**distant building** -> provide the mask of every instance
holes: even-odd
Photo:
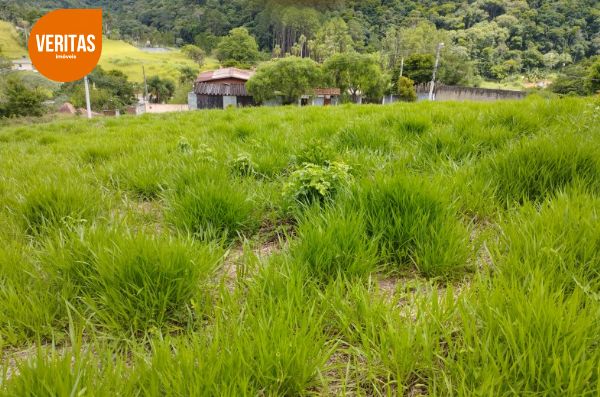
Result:
[[[224,68],[217,70],[200,73],[194,84],[194,90],[188,94],[188,105],[190,109],[224,109],[230,107],[242,107],[255,105],[252,96],[246,91],[246,82],[254,75],[254,71],[231,68]]]
[[[303,106],[311,105],[314,106],[321,106],[338,105],[340,100],[341,90],[338,88],[316,88],[313,94],[309,95],[303,95],[300,99],[300,105]]]
[[[33,64],[30,59],[24,58],[21,59],[12,61],[12,70],[19,71],[36,71],[36,70]]]

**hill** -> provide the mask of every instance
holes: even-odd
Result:
[[[4,21],[0,21],[0,54],[1,54],[10,59],[17,59],[27,55],[27,52],[23,46],[19,42],[18,34],[14,27],[11,23]]]
[[[600,275],[600,146],[599,99],[531,97],[521,102],[471,103],[431,103],[300,108],[296,107],[232,109],[134,117],[63,120],[45,124],[9,126],[0,130],[0,396],[54,395],[185,396],[224,395],[441,395],[542,395],[579,396],[596,394],[600,387],[598,334]]]
[[[125,73],[132,82],[143,82],[142,64],[145,68],[147,77],[155,75],[176,80],[179,73],[179,68],[186,66],[198,70],[198,65],[183,54],[177,49],[168,49],[164,52],[148,52],[120,40],[112,40],[105,37],[103,41],[103,50],[99,63],[105,70],[119,70]],[[5,21],[0,21],[0,47],[7,58],[14,59],[27,55],[26,49],[19,44],[17,33],[13,25]],[[208,57],[203,69],[218,68],[218,62],[213,58]]]
[[[158,75],[162,77],[170,78],[176,80],[181,67],[187,66],[198,70],[198,65],[176,49],[170,49],[166,52],[147,52],[123,41],[113,40],[103,38],[103,50],[99,63],[104,69],[109,70],[115,69],[124,72],[132,82],[143,82],[142,64],[145,68],[146,72],[146,76]],[[204,69],[208,69],[218,67],[217,61],[211,58],[207,58]]]

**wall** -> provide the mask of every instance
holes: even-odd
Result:
[[[237,107],[237,97],[235,96],[223,96],[223,108],[225,109],[229,107]]]
[[[198,105],[197,94],[196,96],[195,92],[189,92],[188,95],[188,107],[190,110],[194,110],[198,109]]]
[[[494,89],[477,88],[471,87],[451,86],[437,85],[434,92],[434,97],[436,101],[463,101],[467,100],[472,101],[486,101],[509,100],[517,100],[525,98],[528,93],[521,91],[514,91]],[[429,91],[429,84],[422,84],[417,86],[417,93],[420,100],[426,99]]]
[[[147,103],[145,111],[147,113],[159,113],[178,112],[189,111],[188,105],[172,104],[151,104]]]

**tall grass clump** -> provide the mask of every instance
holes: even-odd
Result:
[[[446,292],[438,292],[438,286],[423,285],[416,291],[407,290],[398,296],[403,304],[391,306],[389,297],[376,293],[373,286],[339,280],[324,291],[322,297],[326,306],[328,331],[336,334],[340,341],[340,358],[345,358],[338,366],[334,382],[339,386],[329,394],[344,395],[364,394],[373,395],[423,395],[437,395],[432,384],[441,368],[441,358],[447,356],[446,343],[454,337],[457,332],[456,310],[459,305],[451,287]]]
[[[173,190],[168,197],[168,218],[177,228],[202,240],[223,239],[230,242],[238,238],[251,236],[260,228],[260,211],[246,192],[245,188],[240,181],[231,178],[224,172],[211,167],[195,167],[183,170],[178,177]]]
[[[119,336],[136,335],[153,330],[178,329],[188,325],[192,306],[202,307],[207,298],[205,287],[220,258],[219,250],[185,240],[150,237],[142,234],[124,235],[109,231],[98,230],[80,234],[74,234],[49,244],[43,260],[49,267],[53,286],[62,294],[63,298],[79,309],[103,330]]]
[[[481,166],[477,172],[482,180],[489,181],[496,197],[503,206],[509,206],[514,203],[522,204],[528,201],[539,202],[574,184],[594,190],[600,181],[599,151],[590,143],[581,142],[576,138],[566,134],[554,139],[546,138],[536,139],[509,149],[495,156]]]
[[[318,208],[314,208],[305,215],[297,229],[296,238],[291,247],[291,255],[296,264],[312,276],[320,280],[327,281],[340,276],[350,277],[357,276],[364,276],[376,270],[378,264],[377,251],[377,238],[366,234],[366,224],[361,213],[352,211],[344,211],[340,206],[333,206],[322,211]]]
[[[356,207],[363,213],[369,238],[378,238],[381,260],[393,264],[397,270],[414,267],[421,274],[428,277],[444,276],[449,277],[465,269],[469,250],[468,245],[468,232],[458,219],[450,203],[439,198],[440,192],[417,180],[404,177],[380,177],[362,182],[355,194]]]
[[[99,210],[100,194],[85,186],[77,185],[73,182],[62,183],[55,181],[40,182],[34,186],[23,199],[20,209],[26,232],[30,234],[38,234],[48,229],[93,220]]]
[[[117,358],[106,349],[99,352],[84,351],[80,343],[77,347],[66,349],[62,352],[53,349],[40,347],[28,358],[17,364],[14,369],[18,374],[4,380],[0,372],[0,396],[4,397],[19,396],[29,397],[40,396],[81,396],[86,395],[92,391],[95,396],[130,395],[136,391],[130,387],[134,383],[123,376],[128,370],[123,359]],[[96,357],[101,354],[101,358]]]
[[[505,128],[515,135],[527,135],[540,129],[540,121],[536,113],[524,110],[512,104],[500,104],[496,108],[486,114],[483,121],[483,125],[489,128],[498,127]]]
[[[498,246],[496,256],[500,258],[503,264],[499,271],[518,276],[522,284],[527,285],[535,279],[536,273],[543,275],[547,286],[562,290],[566,293],[579,289],[588,292],[597,291],[600,286],[600,199],[574,189],[568,193],[563,193],[539,206],[528,203],[514,216],[506,220],[502,226],[501,242]]]
[[[161,193],[167,188],[169,172],[173,165],[173,161],[168,161],[166,157],[162,157],[154,153],[141,153],[135,156],[127,157],[119,160],[116,165],[110,168],[110,182],[118,189],[128,191],[141,200],[152,200],[158,198]]]
[[[279,396],[304,395],[313,391],[320,383],[319,379],[331,354],[331,348],[323,331],[324,317],[314,289],[300,272],[279,261],[275,261],[264,266],[252,280],[246,281],[243,290],[224,297],[206,334],[196,333],[188,339],[157,341],[153,344],[154,353],[149,365],[145,366],[138,374],[143,395],[162,395],[166,389],[174,395],[260,395]]]
[[[340,150],[358,150],[365,149],[370,151],[383,153],[388,152],[391,146],[391,142],[389,134],[387,134],[385,130],[371,122],[359,122],[344,128],[335,136],[336,147]]]
[[[494,273],[482,275],[475,280],[473,288],[478,299],[474,301],[463,300],[461,309],[460,336],[449,341],[450,355],[444,359],[444,371],[437,385],[442,394],[475,395],[595,395],[600,385],[600,378],[597,368],[600,356],[597,344],[597,330],[599,325],[597,288],[599,277],[597,266],[599,249],[598,230],[599,199],[573,188],[569,193],[561,193],[541,204],[527,203],[500,224],[501,234],[492,251]]]
[[[558,395],[573,396],[596,395],[600,387],[598,336],[600,317],[598,310],[599,261],[598,214],[600,207],[598,199],[582,193],[564,194],[543,204],[540,209],[529,203],[502,226],[503,233],[493,254],[494,265],[497,270],[493,276],[480,278],[475,285],[478,301],[464,302],[460,337],[453,340],[449,348],[457,353],[443,363],[447,370],[442,385],[451,385],[452,390],[443,392],[461,395]]]
[[[0,248],[0,348],[4,345],[18,346],[39,339],[49,339],[54,333],[53,327],[58,325],[55,320],[60,316],[61,298],[48,288],[45,269],[37,267],[31,259],[32,252],[30,248],[17,243],[4,242]]]

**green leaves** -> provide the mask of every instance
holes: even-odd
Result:
[[[254,97],[257,101],[262,102],[279,97],[281,97],[284,104],[296,103],[302,95],[310,95],[315,88],[321,86],[322,80],[321,70],[318,64],[308,58],[289,57],[281,59],[274,60],[260,66],[256,73],[248,82],[246,86],[248,90]]]

